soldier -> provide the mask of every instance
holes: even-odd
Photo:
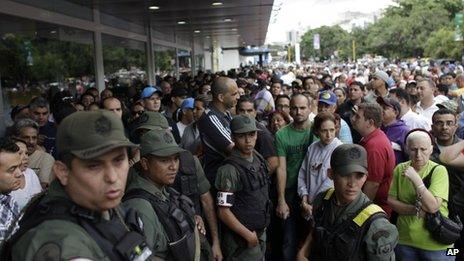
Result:
[[[179,169],[174,182],[171,186],[180,193],[189,197],[194,204],[195,212],[195,217],[200,232],[205,232],[204,221],[205,218],[208,225],[212,246],[210,246],[203,235],[199,235],[202,242],[202,255],[212,256],[217,260],[222,260],[222,255],[219,240],[217,224],[213,198],[210,192],[210,183],[206,178],[200,162],[198,158],[188,151],[184,151],[179,153]],[[149,130],[167,130],[169,126],[167,119],[161,113],[155,112],[144,112],[131,126],[133,139],[139,141],[141,136]],[[139,163],[134,166],[138,172],[143,172]]]
[[[19,222],[20,229],[8,240],[2,251],[1,258],[7,260],[69,260],[73,259],[88,260],[148,260],[152,252],[147,246],[137,214],[133,211],[127,211],[119,206],[123,195],[129,168],[127,152],[127,148],[136,146],[126,139],[122,123],[113,113],[106,111],[96,111],[94,112],[77,112],[65,118],[59,126],[57,137],[58,158],[53,167],[56,179],[51,182],[48,192],[42,194],[27,206],[23,217]]]
[[[195,212],[192,201],[186,196],[181,194],[169,186],[174,183],[179,167],[179,161],[180,153],[184,151],[176,144],[173,136],[169,130],[150,130],[141,136],[141,173],[132,177],[124,197],[125,205],[138,211],[143,222],[147,237],[148,244],[154,248],[154,255],[162,259],[184,261],[198,260],[200,255],[200,244],[194,216]]]
[[[261,155],[257,153],[254,149],[256,142],[258,129],[255,120],[244,116],[236,116],[231,122],[232,139],[235,145],[230,157],[226,158],[225,164],[218,169],[216,183],[217,193],[218,216],[225,225],[221,235],[222,243],[222,248],[225,260],[263,260],[265,252],[266,236],[265,230],[269,223],[270,219],[270,211],[271,207],[269,197],[269,170],[266,162]]]
[[[373,204],[361,189],[367,177],[367,152],[362,146],[351,144],[342,144],[333,151],[330,164],[332,168],[328,170],[328,174],[334,182],[334,187],[316,196],[314,203],[314,225],[298,255],[298,260],[305,260],[309,256],[309,260],[394,260],[394,249],[398,240],[398,230],[387,220],[385,212],[377,205]]]

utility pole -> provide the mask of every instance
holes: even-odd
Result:
[[[356,44],[355,40],[352,40],[352,52],[353,62],[357,61],[356,60]]]
[[[287,52],[288,62],[291,63],[292,59],[291,49],[291,45],[289,44],[287,48]]]

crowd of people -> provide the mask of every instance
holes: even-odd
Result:
[[[179,79],[169,76],[139,90],[130,89],[124,94],[89,87],[81,96],[64,90],[33,98],[29,104],[18,104],[10,111],[14,124],[7,129],[0,148],[0,240],[2,244],[2,259],[27,260],[55,259],[118,260],[453,260],[462,260],[464,251],[460,219],[464,219],[464,118],[461,111],[464,86],[462,66],[397,62],[377,65],[349,64],[345,65],[315,64],[295,68],[245,67],[215,74],[202,72]],[[460,256],[449,255],[449,249],[460,249]]]

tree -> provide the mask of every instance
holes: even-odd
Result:
[[[461,51],[460,47],[461,43],[454,41],[454,29],[448,27],[444,27],[432,33],[425,45],[425,56],[432,58],[453,58],[459,60],[460,58]]]
[[[436,0],[395,0],[396,4],[389,7],[383,12],[383,16],[374,23],[364,28],[355,28],[349,33],[338,26],[325,26],[307,31],[302,38],[302,54],[308,58],[318,56],[324,59],[329,58],[337,50],[340,58],[345,59],[351,57],[351,43],[354,39],[358,58],[367,53],[380,55],[391,58],[405,58],[432,55],[437,58],[442,55],[455,57],[455,41],[449,37],[452,30],[450,25],[456,13],[463,9],[463,4],[461,0],[440,1]],[[313,38],[316,33],[320,34],[321,44],[321,51],[313,50]],[[452,49],[443,50],[443,45]],[[437,47],[437,51],[432,50]]]
[[[450,15],[441,2],[430,0],[423,1],[417,0],[400,0],[398,6],[394,6],[387,8],[385,15],[376,22],[367,28],[369,32],[367,39],[367,44],[371,52],[383,55],[389,57],[400,57],[423,56],[425,44],[431,33],[449,24],[450,20]]]
[[[332,56],[336,50],[342,58],[347,58],[350,52],[346,50],[348,50],[351,45],[349,34],[339,26],[337,25],[335,26],[324,26],[314,29],[308,31],[302,36],[301,45],[302,53],[306,58],[315,57],[320,57],[324,59],[328,59]],[[320,50],[315,50],[313,47],[313,39],[315,34],[319,34],[320,38]]]

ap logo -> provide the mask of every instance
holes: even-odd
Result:
[[[448,248],[446,252],[446,256],[457,256],[458,252],[459,254],[459,249],[457,248]]]

